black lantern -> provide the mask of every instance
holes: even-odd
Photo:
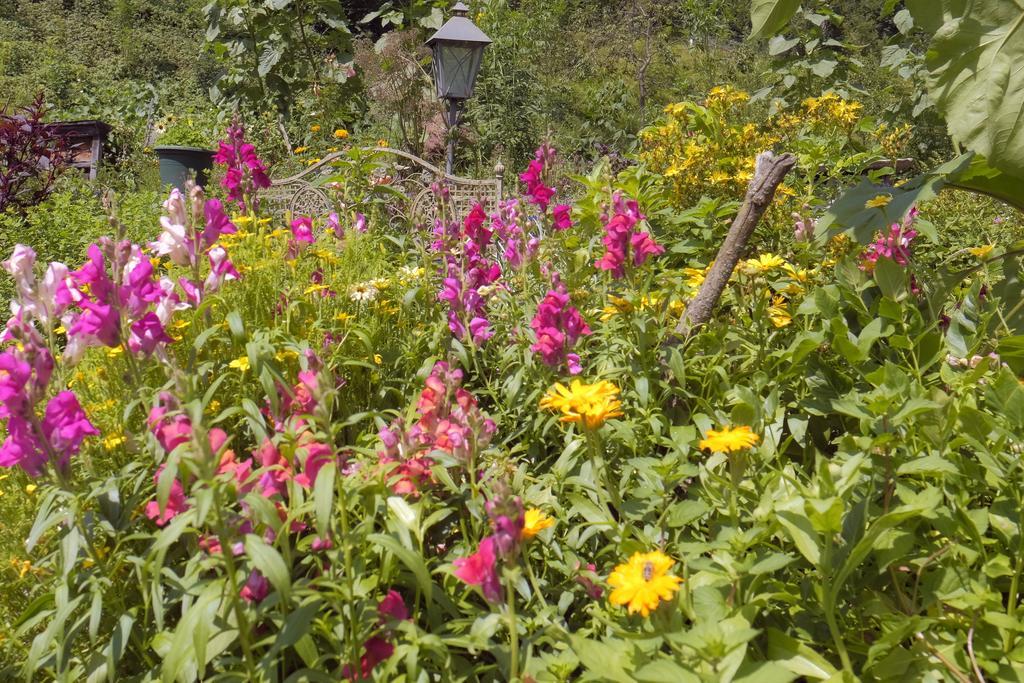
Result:
[[[447,120],[449,135],[447,173],[451,174],[454,157],[454,144],[453,129],[457,126],[462,105],[473,93],[474,85],[481,65],[484,48],[493,41],[466,16],[469,9],[463,2],[457,2],[452,9],[452,17],[426,42],[433,52],[433,75],[438,97],[448,102]]]

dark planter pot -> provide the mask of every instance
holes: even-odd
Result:
[[[209,173],[212,168],[214,152],[207,149],[192,147],[166,145],[154,147],[159,159],[159,172],[162,185],[170,185],[184,192],[186,183],[189,178],[194,178],[197,184],[205,186],[209,177]]]

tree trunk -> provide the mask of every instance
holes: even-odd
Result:
[[[685,310],[671,338],[666,342],[666,346],[673,346],[682,342],[697,328],[709,321],[715,306],[720,298],[758,223],[775,196],[776,190],[796,162],[796,158],[788,154],[777,156],[770,152],[762,152],[757,158],[754,175],[748,187],[744,201],[725,239],[709,272],[699,290]]]

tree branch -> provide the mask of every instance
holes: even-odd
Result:
[[[748,187],[744,201],[709,272],[699,290],[687,307],[675,329],[674,335],[665,343],[669,346],[677,345],[687,338],[694,330],[710,320],[713,310],[721,296],[758,223],[773,199],[777,189],[796,162],[796,158],[788,153],[777,157],[771,152],[762,152],[757,158],[754,175]]]

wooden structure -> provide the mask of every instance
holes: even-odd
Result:
[[[440,213],[438,199],[430,187],[435,183],[443,180],[448,190],[448,216],[458,218],[465,216],[477,201],[493,208],[504,196],[504,166],[499,163],[495,168],[495,176],[489,179],[473,179],[447,174],[435,165],[405,151],[384,147],[364,148],[365,153],[372,153],[380,157],[381,165],[376,180],[402,192],[408,200],[403,207],[396,207],[391,219],[393,223],[405,221],[430,225]],[[329,180],[338,173],[332,162],[345,156],[346,152],[335,152],[299,173],[272,181],[271,188],[262,196],[264,201],[269,201],[275,210],[292,214],[313,216],[326,214],[334,209]]]
[[[97,120],[83,120],[77,121],[58,122],[51,124],[52,128],[66,140],[66,145],[71,157],[71,165],[85,172],[90,180],[96,179],[102,157],[104,145],[111,128],[108,124]]]

